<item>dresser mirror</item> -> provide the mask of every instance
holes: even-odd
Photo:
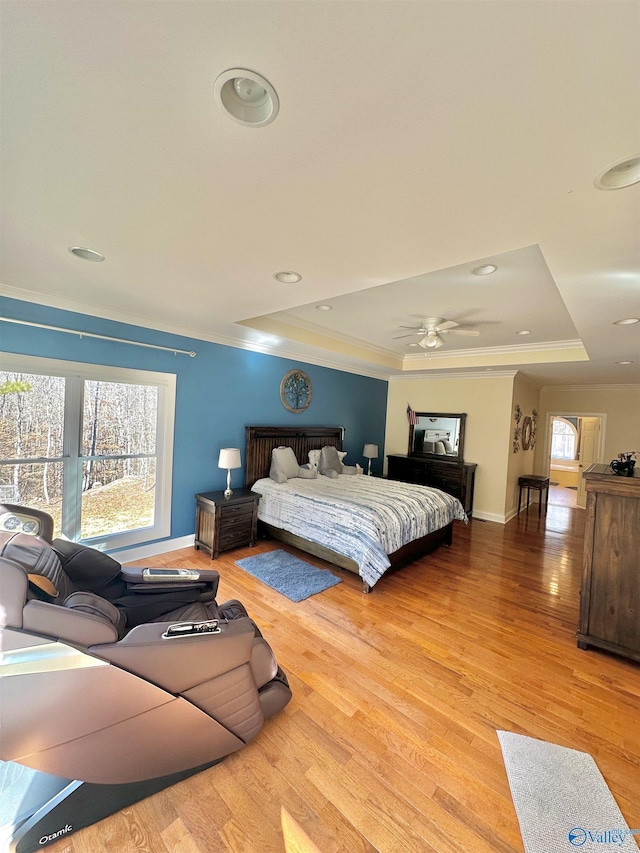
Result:
[[[417,419],[416,425],[410,425],[409,436],[409,455],[425,457],[461,463],[464,461],[464,440],[466,413],[451,414],[439,413],[415,412]]]

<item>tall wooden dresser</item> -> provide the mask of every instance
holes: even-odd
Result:
[[[578,648],[598,647],[640,662],[640,476],[626,477],[614,475],[609,466],[604,464],[593,464],[584,473],[587,496],[579,629],[577,635]]]

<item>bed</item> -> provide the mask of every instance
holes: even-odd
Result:
[[[258,515],[260,532],[361,576],[365,591],[369,591],[388,570],[399,568],[432,551],[442,544],[451,544],[453,520],[467,521],[463,507],[457,499],[437,489],[358,475],[350,476],[342,475],[335,481],[321,476],[316,480],[290,480],[282,486],[268,480],[273,447],[290,446],[301,465],[307,463],[309,450],[330,446],[342,450],[343,432],[342,427],[268,427],[248,426],[246,430],[245,466],[247,487],[261,494]],[[379,515],[394,525],[404,522],[406,529],[385,531]],[[357,541],[345,543],[341,534],[348,536],[347,527],[355,532]],[[302,510],[305,505],[314,507],[311,514],[305,517]],[[430,506],[433,511],[430,522],[423,518]],[[367,514],[368,509],[378,513],[374,519]]]

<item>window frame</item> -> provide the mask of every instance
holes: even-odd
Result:
[[[63,530],[63,535],[103,551],[111,551],[168,537],[171,533],[171,506],[176,390],[176,374],[16,354],[2,352],[0,356],[0,369],[10,372],[56,376],[65,378],[65,403],[63,433],[63,456],[46,459],[2,460],[6,463],[27,464],[31,461],[62,462],[64,467],[63,503],[63,518],[73,518],[78,525],[78,531]],[[81,480],[82,466],[87,457],[82,456],[83,387],[86,380],[155,386],[158,391],[156,435],[156,481],[153,525],[129,531],[108,534],[80,540]]]

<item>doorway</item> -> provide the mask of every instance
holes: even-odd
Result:
[[[605,415],[587,415],[570,413],[549,413],[546,448],[546,459],[550,478],[549,503],[562,506],[586,508],[586,493],[582,471],[599,460],[603,443]]]

